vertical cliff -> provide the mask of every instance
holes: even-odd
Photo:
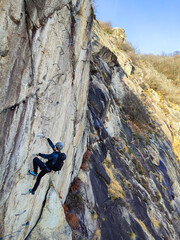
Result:
[[[62,202],[66,197],[71,181],[78,173],[87,139],[86,122],[86,115],[89,78],[90,48],[92,17],[91,8],[89,0],[78,1],[74,0],[53,1],[43,1],[24,0],[19,1],[0,1],[0,27],[1,31],[0,50],[1,60],[0,123],[1,127],[0,136],[0,162],[1,166],[0,181],[0,210],[1,236],[5,239],[23,239],[27,237],[33,239],[59,239],[60,234],[65,239],[71,239],[71,231],[64,218],[64,212],[60,203],[59,194],[62,194]],[[55,142],[61,140],[64,144],[64,151],[68,156],[61,173],[48,174],[43,179],[36,195],[26,194],[35,181],[32,176],[27,175],[28,169],[32,169],[32,160],[35,154],[41,152],[48,153],[50,149],[43,136],[49,137]],[[42,207],[46,208],[41,215]]]

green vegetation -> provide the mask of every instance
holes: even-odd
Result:
[[[128,150],[128,154],[131,155],[133,154],[133,149],[129,147]]]
[[[136,234],[133,232],[129,233],[130,240],[131,239],[133,240],[136,239]]]
[[[99,216],[98,215],[96,212],[93,212],[92,215],[92,219],[95,219],[93,220],[98,219]]]

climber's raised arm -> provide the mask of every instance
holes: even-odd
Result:
[[[48,138],[46,138],[50,146],[53,150],[54,152],[54,148],[55,146],[52,141]]]

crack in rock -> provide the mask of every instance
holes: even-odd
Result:
[[[40,214],[35,224],[32,228],[28,234],[25,238],[24,240],[27,240],[32,232],[35,228],[40,220],[43,212],[43,210],[45,206],[48,193],[50,189],[50,183],[49,186],[46,192],[44,200],[42,204],[42,206]]]

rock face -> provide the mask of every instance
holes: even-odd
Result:
[[[128,54],[115,46],[124,43],[126,38],[123,29],[114,28],[110,35],[106,34],[97,22],[93,20],[93,13],[89,0],[37,1],[8,1],[2,0],[0,4],[0,58],[1,63],[0,100],[0,122],[1,126],[0,139],[1,146],[0,151],[0,239],[64,239],[89,239],[118,240],[135,239],[140,240],[151,239],[178,240],[180,236],[180,186],[178,158],[180,142],[180,107],[168,101],[148,86],[144,80],[142,70],[134,65]],[[32,168],[32,160],[37,153],[50,153],[50,148],[44,136],[51,138],[53,142],[62,141],[65,145],[63,150],[67,155],[67,159],[60,173],[51,173],[44,176],[35,195],[28,194],[28,189],[33,186],[36,178],[27,174],[28,170]],[[93,25],[93,35],[91,30]]]
[[[28,239],[36,240],[43,239],[60,239],[64,240],[68,239],[72,239],[72,235],[70,226],[68,224],[65,219],[64,214],[64,210],[61,206],[61,203],[59,199],[58,195],[52,187],[51,187],[46,196],[44,209],[42,213],[42,215],[40,215],[40,219],[35,228],[35,231],[32,231],[29,235]]]
[[[73,232],[73,239],[110,239],[114,240],[137,239],[141,240],[148,239],[179,239],[180,235],[180,230],[179,226],[180,222],[179,213],[180,206],[179,181],[179,166],[174,153],[173,144],[173,135],[179,130],[177,121],[179,110],[178,106],[172,108],[172,105],[164,100],[163,105],[156,92],[150,89],[140,87],[147,83],[143,82],[142,72],[138,69],[132,72],[133,66],[125,53],[122,53],[124,60],[124,64],[120,65],[121,51],[117,52],[112,43],[112,36],[103,33],[98,23],[94,22],[92,46],[91,69],[90,71],[91,75],[88,102],[88,116],[90,132],[87,151],[84,153],[83,162],[78,178],[74,181],[65,203],[69,212],[78,215],[79,223],[76,227],[72,226]],[[164,110],[167,106],[169,110],[167,115]],[[176,118],[172,118],[174,110],[176,113]],[[169,123],[177,127],[171,128]],[[127,69],[125,62],[130,66]]]
[[[62,195],[62,202],[66,197],[71,181],[78,173],[87,139],[86,122],[87,99],[89,80],[90,41],[91,37],[92,14],[89,0],[85,1],[68,0],[58,1],[33,1],[1,1],[0,42],[1,65],[0,96],[0,121],[1,127],[0,140],[1,144],[0,153],[1,172],[0,177],[0,210],[1,236],[5,239],[12,237],[16,239],[25,239],[36,224],[42,209],[42,205],[49,187],[51,181],[55,189],[53,195],[51,191],[46,198],[58,202],[55,192]],[[60,174],[56,173],[52,175],[47,174],[42,180],[41,184],[35,196],[25,195],[35,182],[32,176],[27,175],[28,169],[32,169],[32,160],[35,154],[41,152],[47,153],[51,150],[43,137],[44,135],[56,142],[60,140],[65,143],[64,151],[68,157]],[[58,220],[53,227],[53,235],[48,239],[59,239],[58,233],[65,231],[59,228],[63,221],[63,211],[59,200],[57,213],[54,217],[62,215],[62,219]],[[42,222],[37,225],[37,232],[41,231],[42,239],[46,234],[44,212]],[[69,233],[66,239],[70,239],[71,234]],[[49,204],[45,204],[45,208],[49,208]],[[31,232],[35,236],[35,229]],[[32,239],[39,239],[37,236]]]

